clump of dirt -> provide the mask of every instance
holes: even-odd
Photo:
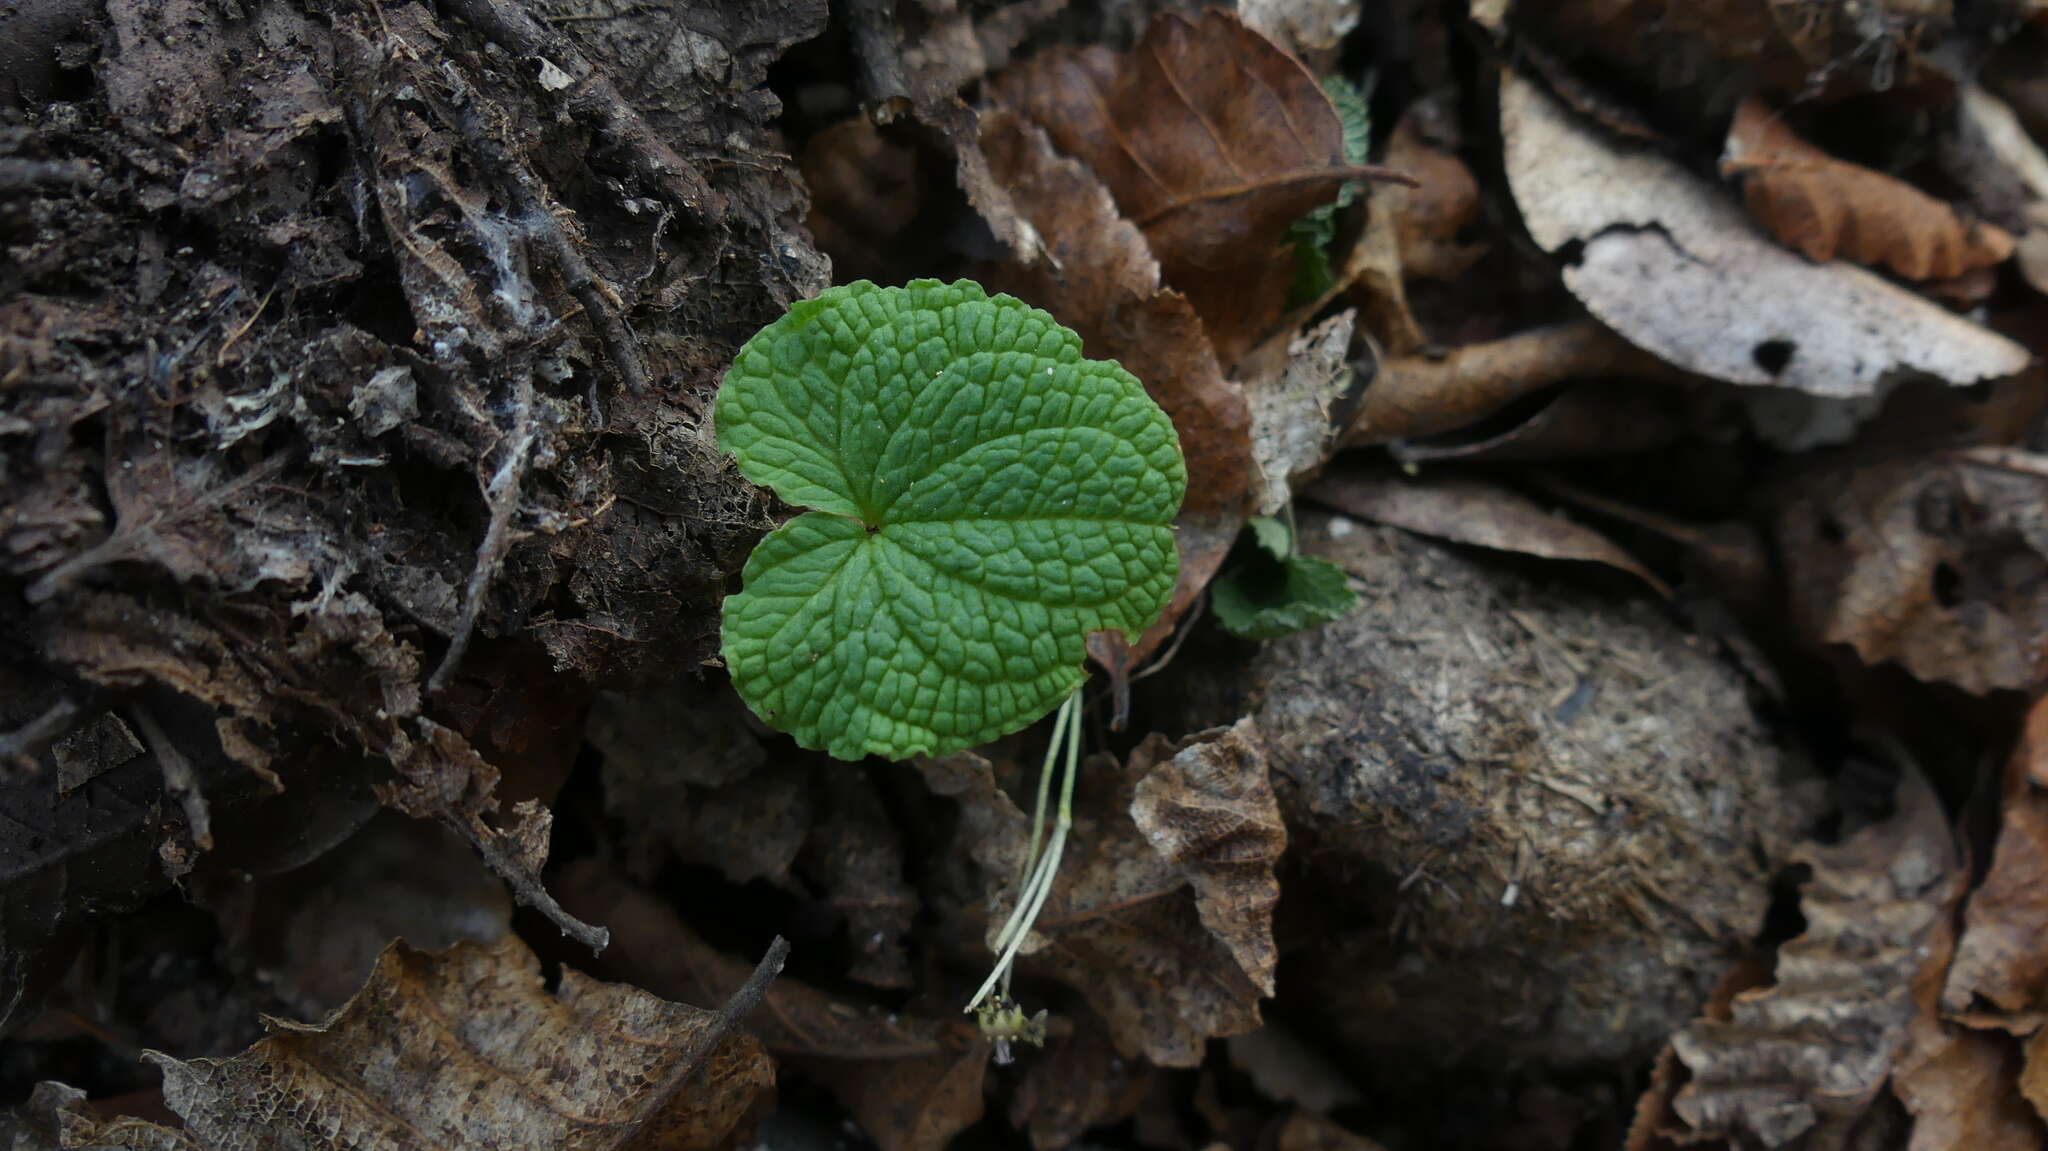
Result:
[[[1760,721],[1740,672],[1655,604],[1557,580],[1537,580],[1508,564],[1391,529],[1318,513],[1302,517],[1303,549],[1345,566],[1362,601],[1345,619],[1256,649],[1202,653],[1203,674],[1177,676],[1180,721],[1189,726],[1248,711],[1257,721],[1306,885],[1343,897],[1315,908],[1282,904],[1282,969],[1280,1010],[1313,1007],[1313,1020],[1385,1078],[1456,1065],[1574,1067],[1643,1057],[1690,1017],[1717,977],[1760,933],[1775,871],[1824,803],[1819,781]]]

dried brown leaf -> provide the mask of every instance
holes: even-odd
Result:
[[[1869,465],[1819,468],[1788,488],[1778,514],[1776,528],[1794,624],[1810,642],[1847,644],[1868,664],[1895,662],[1920,679],[1950,683],[1974,693],[2040,684],[2048,674],[2048,594],[2048,513],[2043,509],[2041,477],[1955,458],[1922,456]]]
[[[1048,975],[1079,991],[1106,1023],[1119,1052],[1173,1068],[1199,1064],[1206,1039],[1246,1032],[1259,1025],[1258,1000],[1272,989],[1274,950],[1269,919],[1279,889],[1272,871],[1286,840],[1254,725],[1243,721],[1174,742],[1156,734],[1147,738],[1123,766],[1096,756],[1084,768],[1075,803],[1075,833],[1049,900],[1024,948],[1023,973]],[[997,785],[988,760],[964,754],[919,762],[929,787],[962,803],[964,833],[983,874],[991,935],[1010,911],[1028,836],[1028,819]]]
[[[1079,162],[1056,153],[1042,130],[1007,111],[989,116],[983,145],[995,172],[1014,192],[1045,240],[1049,261],[1037,266],[995,268],[985,279],[1047,310],[1079,332],[1090,354],[1115,358],[1140,379],[1173,420],[1187,462],[1190,485],[1175,526],[1181,566],[1175,590],[1161,619],[1133,645],[1133,662],[1159,647],[1220,567],[1247,516],[1257,475],[1252,453],[1252,416],[1241,386],[1225,378],[1202,323],[1185,297],[1162,286],[1159,267],[1141,232],[1121,215],[1104,185]]]
[[[1545,558],[1596,562],[1636,576],[1663,595],[1671,595],[1669,587],[1612,540],[1589,527],[1555,515],[1516,491],[1476,478],[1438,473],[1407,479],[1352,468],[1323,477],[1305,492],[1310,498],[1349,515],[1456,542]]]
[[[1273,1137],[1274,1151],[1383,1151],[1382,1145],[1373,1139],[1351,1132],[1325,1117],[1298,1110],[1283,1119]]]
[[[1378,444],[1448,432],[1473,424],[1525,396],[1570,381],[1600,376],[1671,377],[1677,373],[1595,321],[1580,320],[1532,329],[1492,341],[1455,348],[1443,354],[1403,354],[1384,361],[1344,434],[1346,445]]]
[[[1055,1151],[1072,1146],[1089,1130],[1122,1122],[1136,1114],[1144,1100],[1151,1078],[1159,1073],[1142,1061],[1121,1056],[1098,1020],[1078,1019],[1069,1033],[1051,1040],[1042,1056],[1031,1060],[1011,1099],[1009,1119],[1012,1126],[1027,1133],[1036,1151]]]
[[[933,1019],[855,1003],[791,979],[780,979],[769,987],[747,1025],[770,1050],[826,1085],[884,1151],[936,1151],[983,1115],[982,1083],[989,1052],[962,1016]],[[719,1003],[747,978],[747,965],[716,950],[689,929],[666,902],[597,861],[580,861],[565,869],[559,883],[564,901],[579,912],[615,925],[614,945],[604,958],[608,968],[657,994],[686,1002]]]
[[[371,978],[349,1003],[322,1024],[273,1023],[273,1035],[233,1059],[180,1061],[160,1054],[149,1057],[163,1069],[165,1102],[185,1120],[185,1137],[208,1148],[297,1148],[506,1147],[707,1149],[722,1146],[772,1090],[775,1070],[756,1039],[731,1032],[733,1011],[715,1012],[669,1003],[629,986],[598,983],[566,969],[555,994],[545,989],[537,959],[510,936],[490,946],[466,943],[441,953],[425,953],[395,942],[381,956]]]
[[[1963,896],[1963,883],[1953,885],[1951,902],[1927,948],[1927,957],[1914,976],[1910,990],[1915,1008],[1907,1047],[1900,1053],[1891,1076],[1892,1091],[1915,1120],[1906,1151],[1929,1151],[1965,1147],[1999,1151],[2020,1151],[2041,1146],[2048,1134],[2022,1097],[2019,1048],[2010,1036],[1967,1029],[1943,1017],[1941,1000],[1957,942],[1958,924],[1953,907]]]
[[[390,939],[403,938],[419,949],[439,949],[466,940],[493,942],[509,932],[512,907],[502,882],[482,865],[472,848],[442,825],[381,811],[338,849],[307,866],[274,876],[254,877],[239,874],[225,882],[194,884],[241,956],[257,965],[272,990],[297,1013],[317,1019],[342,1005],[361,987]]]
[[[1781,242],[1820,262],[1842,257],[1862,264],[1886,266],[1910,280],[1946,279],[2004,261],[2013,254],[2013,236],[1991,224],[1966,222],[1950,206],[1893,177],[1834,158],[1803,139],[1762,101],[1752,98],[1741,104],[1731,125],[1721,165],[1723,176],[1739,179],[1749,214]]]
[[[1545,461],[1647,452],[1670,445],[1686,432],[1685,409],[1668,393],[1650,392],[1625,384],[1595,382],[1569,386],[1527,418],[1507,430],[1477,439],[1457,435],[1390,445],[1391,455],[1402,461],[1460,460],[1468,462]]]
[[[1427,279],[1451,279],[1462,273],[1486,253],[1485,245],[1464,240],[1463,236],[1478,220],[1481,206],[1479,184],[1459,155],[1429,139],[1425,127],[1435,109],[1419,102],[1404,113],[1386,142],[1385,164],[1415,177],[1418,186],[1389,188],[1384,195],[1384,210],[1391,216],[1398,240],[1401,266],[1410,275]],[[1375,211],[1382,211],[1380,198],[1376,198]]]
[[[1212,8],[1196,17],[1169,11],[1156,16],[1133,51],[1121,57],[1101,46],[1045,52],[993,80],[993,96],[1044,127],[1060,150],[1079,159],[1106,184],[1121,209],[1144,233],[1169,285],[1188,294],[1210,331],[1226,367],[1264,336],[1280,315],[1293,264],[1283,239],[1290,225],[1311,209],[1333,201],[1343,183],[1363,173],[1345,165],[1341,121],[1313,76],[1296,59],[1228,13]]]
[[[1931,957],[1962,874],[1941,801],[1918,772],[1908,768],[1900,778],[1893,815],[1831,845],[1809,844],[1796,855],[1813,869],[1800,894],[1807,930],[1779,948],[1772,985],[1735,995],[1728,1020],[1700,1019],[1673,1035],[1672,1046],[1692,1077],[1673,1099],[1673,1109],[1697,1135],[1755,1139],[1773,1148],[1814,1131],[1816,1139],[1854,1129],[1884,1086],[1915,1017],[1910,988]]]
[[[2005,775],[2001,825],[1989,869],[1967,901],[1961,937],[1942,994],[1942,1005],[1951,1013],[1990,1011],[2011,1016],[2048,1011],[2048,892],[2048,795],[2036,778],[2048,767],[2048,698],[2034,703]]]
[[[1531,236],[1542,247],[1565,258],[1564,283],[1601,321],[1638,346],[1687,371],[1741,384],[1776,384],[1831,397],[1869,394],[1883,377],[1901,369],[1925,372],[1957,384],[2010,375],[2029,362],[2026,349],[1866,270],[1844,263],[1814,264],[1765,239],[1723,192],[1661,154],[1620,149],[1527,79],[1509,71],[1502,78],[1501,109],[1506,175]]]

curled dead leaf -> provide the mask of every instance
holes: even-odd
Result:
[[[1672,1108],[1696,1136],[1753,1139],[1773,1148],[1805,1135],[1820,1141],[1853,1128],[1884,1086],[1914,1018],[1914,1004],[1906,990],[1929,961],[1963,875],[1941,801],[1916,770],[1903,769],[1892,815],[1832,845],[1810,844],[1796,854],[1813,869],[1800,894],[1807,930],[1779,948],[1772,985],[1736,994],[1726,1020],[1700,1018],[1673,1036],[1672,1047],[1693,1078],[1672,1099]]]
[[[1946,279],[2004,261],[2013,254],[2013,236],[1993,225],[1962,220],[1954,208],[1893,177],[1834,158],[1797,135],[1787,123],[1760,100],[1752,98],[1741,104],[1731,125],[1721,163],[1722,176],[1738,179],[1749,214],[1778,240],[1817,261],[1845,258],[1866,265],[1883,265],[1911,280]]]
[[[1275,955],[1270,916],[1279,891],[1273,868],[1287,841],[1254,726],[1249,720],[1176,741],[1150,735],[1121,766],[1100,755],[1084,767],[1075,803],[1076,831],[1045,909],[1022,950],[1021,973],[1046,975],[1076,989],[1105,1022],[1119,1052],[1173,1068],[1198,1065],[1208,1038],[1244,1033],[1260,1025],[1258,1000],[1271,992]],[[991,937],[1010,911],[1027,843],[1030,821],[997,784],[989,761],[966,753],[918,763],[931,790],[961,802],[964,830],[983,875]]]
[[[1603,376],[1672,378],[1680,374],[1595,321],[1585,319],[1531,329],[1492,341],[1455,348],[1441,354],[1413,353],[1384,360],[1343,436],[1346,446],[1371,445],[1450,432],[1473,424],[1521,398],[1565,382]]]

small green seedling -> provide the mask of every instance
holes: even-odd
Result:
[[[857,281],[799,303],[745,344],[717,394],[716,437],[747,478],[806,510],[762,539],[743,569],[743,589],[723,604],[723,656],[738,693],[767,723],[837,758],[907,758],[966,749],[1020,729],[1058,706],[1016,909],[995,943],[1001,957],[970,1011],[1001,985],[1049,892],[1070,823],[1087,634],[1112,628],[1136,637],[1160,615],[1179,570],[1172,526],[1186,489],[1186,468],[1172,423],[1121,365],[1083,358],[1080,339],[1043,312],[972,283],[919,280],[897,289]],[[1065,747],[1059,819],[1041,854],[1050,777]],[[1032,1034],[1001,1011],[983,1018],[1016,1039]]]
[[[1211,589],[1211,606],[1220,624],[1230,633],[1246,639],[1273,639],[1336,620],[1351,611],[1358,600],[1342,568],[1328,560],[1300,554],[1290,524],[1274,518],[1254,517],[1249,523],[1256,551],[1216,580]]]

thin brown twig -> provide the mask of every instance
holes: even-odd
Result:
[[[503,846],[502,837],[478,816],[451,815],[447,816],[449,825],[471,843],[479,853],[489,869],[508,885],[519,902],[545,915],[567,936],[588,947],[595,953],[601,953],[610,943],[610,933],[607,929],[587,923],[568,913],[547,891],[530,869]]]
[[[68,698],[61,698],[38,716],[12,731],[0,734],[0,769],[33,770],[35,758],[45,748],[68,731],[72,721],[81,710],[78,704]]]
[[[158,763],[163,777],[166,792],[178,802],[184,814],[192,843],[199,851],[210,851],[213,846],[209,810],[190,762],[167,735],[147,708],[137,704],[126,709]]]
[[[486,594],[511,545],[511,522],[518,506],[523,482],[537,436],[533,424],[533,384],[530,366],[522,366],[513,372],[513,402],[514,426],[505,440],[505,455],[484,494],[491,514],[465,593],[465,599],[447,651],[427,683],[429,692],[442,691],[466,652]]]
[[[705,1030],[694,1038],[692,1048],[669,1074],[665,1082],[649,1093],[619,1146],[635,1146],[649,1125],[668,1113],[677,1094],[705,1070],[719,1045],[742,1025],[743,1020],[761,1003],[766,993],[787,962],[790,944],[778,934],[746,981],[730,995]]]

